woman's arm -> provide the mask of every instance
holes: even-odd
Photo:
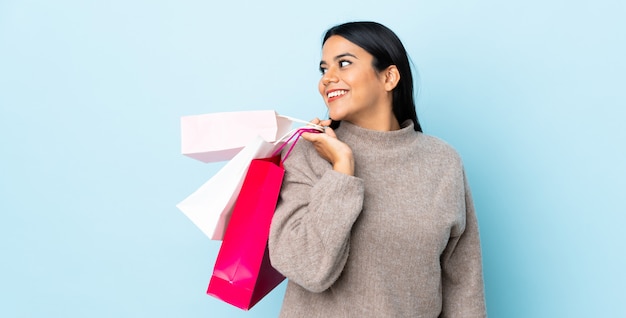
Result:
[[[341,273],[348,257],[351,228],[362,209],[364,190],[363,180],[332,169],[332,164],[321,159],[311,146],[300,140],[285,163],[286,172],[278,205],[272,221],[269,242],[270,258],[273,266],[290,280],[313,292],[322,292],[332,285]]]
[[[461,317],[465,318],[486,317],[481,251],[477,219],[471,194],[465,174],[463,174],[465,189],[465,229],[457,236],[451,237],[447,247],[441,256],[442,276],[443,307],[441,317]]]

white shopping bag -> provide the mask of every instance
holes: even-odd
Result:
[[[185,116],[181,117],[181,152],[185,155],[204,162],[216,162],[228,160],[232,158],[247,145],[258,136],[268,142],[274,142],[289,131],[293,122],[293,118],[279,115],[274,110],[263,110],[261,111],[246,111],[213,113],[198,115]]]
[[[228,224],[233,208],[241,189],[246,174],[252,159],[266,158],[275,154],[287,142],[296,135],[298,130],[293,130],[274,143],[266,141],[259,136],[253,140],[247,145],[221,169],[211,178],[187,198],[176,205],[205,235],[214,240],[221,240]],[[324,130],[320,126],[310,125],[308,129]]]

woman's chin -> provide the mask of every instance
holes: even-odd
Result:
[[[345,119],[345,114],[338,112],[329,111],[329,118],[335,121],[340,121]]]

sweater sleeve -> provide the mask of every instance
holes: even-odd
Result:
[[[465,228],[460,235],[451,237],[441,259],[443,304],[441,318],[456,317],[470,318],[477,317],[486,317],[486,309],[485,305],[481,253],[478,225],[470,189],[464,172],[463,176],[465,188]]]
[[[269,241],[270,259],[273,266],[286,277],[304,288],[313,292],[321,292],[329,288],[340,275],[348,258],[351,228],[363,208],[364,186],[362,179],[337,172],[324,162],[315,162],[315,168],[323,167],[323,172],[316,172],[312,163],[315,152],[306,157],[307,148],[298,144],[285,163],[286,171],[278,204],[271,225]]]

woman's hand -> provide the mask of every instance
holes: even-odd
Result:
[[[324,126],[326,127],[324,133],[303,133],[301,137],[312,143],[320,156],[332,164],[333,170],[350,175],[354,175],[354,160],[351,148],[346,144],[338,139],[337,138],[333,130],[329,126],[332,120],[327,120],[321,121],[316,118],[311,123]]]

